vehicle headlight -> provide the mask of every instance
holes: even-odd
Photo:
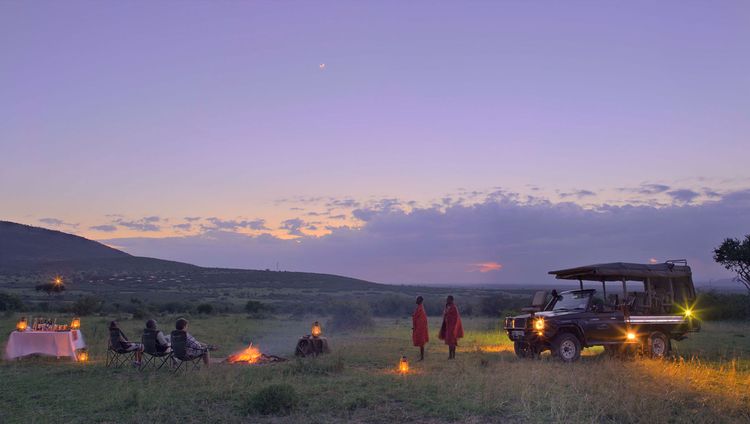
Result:
[[[693,314],[692,310],[689,308],[684,311],[685,318],[691,318]]]
[[[534,328],[539,331],[543,330],[545,326],[545,323],[543,318],[537,318],[534,322]]]

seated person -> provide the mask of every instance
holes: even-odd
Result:
[[[156,351],[159,353],[165,353],[170,351],[171,347],[170,340],[164,335],[162,331],[158,330],[156,320],[151,319],[146,322],[146,329],[156,333]]]
[[[122,331],[119,327],[117,321],[111,321],[109,326],[110,336],[110,341],[112,344],[112,348],[119,352],[129,352],[134,351],[136,360],[134,363],[135,366],[140,366],[142,358],[143,346],[141,343],[131,342]]]
[[[193,359],[201,357],[205,365],[208,367],[210,362],[209,350],[213,349],[213,346],[199,342],[189,333],[187,332],[188,326],[188,320],[181,318],[176,321],[176,331],[184,331],[186,334],[186,353],[189,358]]]

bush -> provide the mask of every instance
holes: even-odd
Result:
[[[296,408],[299,402],[299,397],[294,388],[288,384],[274,384],[261,389],[249,398],[245,406],[246,413],[257,413],[265,415],[274,414],[287,414]]]
[[[739,320],[750,319],[750,295],[739,294],[721,293],[710,291],[711,292],[699,293],[696,309],[699,318],[703,320]]]
[[[35,286],[36,291],[43,291],[49,295],[53,293],[60,293],[66,290],[65,284],[46,283],[42,283]]]
[[[99,299],[93,296],[85,296],[80,298],[72,305],[71,310],[73,313],[79,316],[87,316],[99,311],[101,309],[102,303]]]
[[[269,308],[261,302],[252,300],[250,300],[246,303],[245,307],[245,311],[250,314],[257,314],[263,312]]]
[[[364,329],[372,327],[373,323],[372,314],[369,304],[359,301],[350,301],[348,302],[336,302],[332,304],[331,309],[332,313],[331,320],[328,324],[329,327],[338,331],[342,331]]]
[[[214,311],[213,305],[206,303],[202,304],[197,305],[197,312],[200,314],[212,314]]]
[[[24,305],[22,301],[19,296],[10,293],[0,292],[0,311],[18,311],[24,309]]]
[[[180,302],[169,302],[159,305],[158,308],[159,312],[167,313],[171,314],[178,313],[186,313],[191,311],[191,307],[189,304]]]

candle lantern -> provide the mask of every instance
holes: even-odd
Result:
[[[21,320],[19,320],[16,326],[16,330],[20,332],[22,332],[26,330],[28,326],[27,319],[24,317],[22,317]]]
[[[404,374],[409,372],[409,364],[406,356],[402,356],[400,360],[398,369],[399,373],[400,373]]]
[[[76,317],[75,316],[71,322],[70,327],[71,330],[79,330],[80,328],[80,318]]]
[[[87,350],[82,350],[77,353],[76,358],[78,362],[88,362],[89,358],[89,356]]]
[[[312,336],[314,337],[318,337],[322,334],[322,330],[320,325],[318,321],[315,321],[312,326],[311,333]]]

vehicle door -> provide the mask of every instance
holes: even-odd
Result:
[[[625,333],[625,322],[623,313],[605,305],[604,301],[595,294],[592,298],[587,312],[585,318],[581,324],[584,330],[588,344],[609,343],[623,340]]]

